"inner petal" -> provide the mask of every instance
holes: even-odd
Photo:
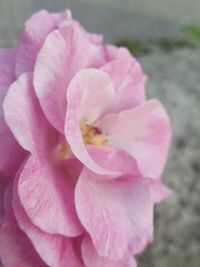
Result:
[[[75,184],[79,176],[82,169],[82,164],[79,160],[75,158],[67,141],[62,138],[62,135],[60,139],[60,141],[55,147],[53,151],[52,157],[52,161],[51,161],[54,166],[54,167],[59,168],[59,169],[63,174],[65,176],[74,184]]]
[[[85,144],[92,145],[101,146],[105,145],[107,141],[101,134],[102,133],[100,129],[101,128],[96,127],[92,125],[86,124],[88,123],[83,123],[81,126],[81,130],[83,138]]]

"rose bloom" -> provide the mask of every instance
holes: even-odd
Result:
[[[0,155],[0,258],[4,267],[28,266],[75,267],[136,267],[136,262],[132,256],[141,253],[148,243],[153,242],[153,206],[169,195],[171,191],[162,184],[161,177],[167,157],[170,140],[170,125],[168,117],[162,105],[156,100],[146,100],[145,91],[146,77],[136,59],[132,57],[126,48],[120,48],[102,43],[102,36],[88,33],[77,21],[73,20],[70,11],[51,15],[47,10],[42,10],[31,17],[26,23],[17,48],[0,50]]]

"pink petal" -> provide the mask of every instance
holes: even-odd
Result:
[[[59,26],[63,21],[65,21],[72,20],[72,16],[71,11],[67,9],[68,10],[66,10],[62,12],[57,13],[53,13],[51,14],[55,22],[55,24]]]
[[[64,21],[64,22],[60,24],[60,31],[64,38],[68,47],[73,53],[70,58],[70,66],[72,67],[71,72],[74,75],[79,70],[85,68],[91,67],[98,68],[102,66],[105,62],[103,55],[103,53],[101,43],[102,39],[102,35],[95,34],[87,32],[78,21],[73,20],[68,22]],[[68,44],[69,39],[71,42],[70,47]],[[81,42],[79,41],[83,42],[81,44],[77,44],[77,42]],[[83,53],[83,51],[87,51],[87,53]]]
[[[121,260],[120,261],[116,260],[111,260],[108,258],[99,256],[92,243],[92,242],[89,237],[85,237],[82,244],[82,253],[85,265],[85,266],[90,267],[131,267],[135,267],[137,266],[135,261],[133,258]]]
[[[8,185],[8,179],[6,179],[0,172],[0,225],[3,221],[4,215],[4,193]]]
[[[4,266],[9,267],[17,267],[21,266],[26,267],[24,266],[33,267],[48,267],[40,258],[33,247],[30,241],[24,233],[20,230],[14,217],[11,204],[12,200],[12,192],[10,187],[8,192],[5,201],[7,205],[6,214],[6,218],[3,224],[0,228],[0,258]]]
[[[16,75],[19,76],[24,72],[32,71],[34,67],[36,57],[38,52],[42,46],[43,43],[48,33],[54,29],[55,27],[53,18],[49,12],[45,10],[42,10],[32,16],[26,23],[24,32],[23,32],[19,46],[17,57],[16,66]]]
[[[77,212],[82,224],[85,228],[91,237],[96,250],[100,256],[109,258],[112,260],[119,260],[142,251],[148,242],[152,241],[153,227],[153,204],[151,198],[150,186],[148,181],[135,177],[131,181],[130,177],[118,177],[121,179],[96,181],[93,177],[93,173],[85,168],[80,176],[76,187],[75,196],[75,200]]]
[[[101,64],[102,60],[99,47],[91,43],[85,35],[74,22],[69,22],[62,25],[59,30],[57,30],[49,34],[45,42],[43,47],[38,55],[34,75],[34,84],[36,92],[43,110],[48,119],[55,128],[61,132],[65,131],[63,128],[66,111],[66,95],[67,87],[69,83],[78,70],[88,67],[95,67]]]
[[[0,49],[0,78],[1,76],[0,83],[0,140],[1,138],[0,146],[0,154],[1,158],[0,163],[0,172],[2,172],[6,175],[12,177],[15,173],[21,163],[24,159],[25,155],[25,151],[19,146],[12,134],[6,123],[5,123],[3,111],[2,104],[8,89],[11,83],[15,80],[14,69],[15,59],[16,55],[16,51],[13,49]]]
[[[137,163],[132,156],[127,153],[126,151],[122,150],[117,150],[110,147],[102,147],[100,150],[98,147],[94,146],[90,146],[88,150],[90,154],[103,168],[114,171],[115,172],[119,175],[131,175],[131,177],[140,177],[141,175],[138,168]],[[115,175],[100,175],[97,173],[93,173],[93,174],[92,178],[98,180],[106,180],[119,178]]]
[[[103,48],[104,52],[104,56],[106,60],[106,62],[112,61],[116,59],[117,57],[118,59],[119,53],[119,49],[121,49],[113,45],[108,44],[110,45],[104,45]],[[130,52],[126,52],[129,54],[130,54]]]
[[[108,75],[102,71],[95,69],[88,69],[79,71],[71,82],[68,88],[67,94],[68,106],[68,112],[72,112],[71,108],[74,108],[77,114],[77,119],[91,123],[95,121],[106,111],[109,106],[111,101],[114,96],[114,89],[111,81]]]
[[[15,182],[14,190],[13,205],[15,215],[18,223],[22,231],[24,231],[28,236],[37,252],[47,265],[57,267],[65,266],[72,267],[83,267],[76,255],[73,246],[71,239],[68,238],[61,235],[55,234],[49,234],[42,231],[37,227],[32,224],[30,220],[27,216],[20,202],[17,190],[18,177]]]
[[[114,89],[108,75],[101,71],[94,69],[88,69],[86,70],[82,70],[78,72],[68,87],[67,96],[68,105],[67,110],[65,125],[65,135],[67,139],[73,153],[84,165],[98,173],[105,174],[113,174],[113,172],[106,170],[96,163],[89,154],[85,145],[83,139],[80,127],[82,123],[92,124],[105,111],[109,105],[114,95]]]
[[[65,12],[61,13],[51,14],[46,10],[41,10],[35,14],[27,21],[25,25],[25,29],[22,35],[18,50],[16,62],[16,75],[19,76],[24,72],[33,71],[37,55],[43,44],[48,34],[52,31],[56,29],[63,20],[71,19],[71,15],[70,11],[66,10]]]
[[[120,48],[117,52],[114,59],[109,62],[101,68],[104,71],[109,74],[114,85],[116,91],[116,95],[113,99],[113,101],[110,107],[110,111],[114,112],[118,112],[124,110],[122,109],[127,109],[132,108],[139,104],[142,104],[145,100],[145,87],[147,79],[142,70],[140,65],[130,54],[125,48]]]
[[[82,242],[85,236],[85,232],[84,235],[82,235],[73,239],[74,250],[75,250],[77,256],[82,264],[85,266],[83,260],[81,248]]]
[[[22,35],[20,44],[19,45],[16,63],[16,73],[17,77],[21,75],[24,72],[32,71],[34,67],[35,61],[37,54],[41,47],[48,33],[54,29],[55,27],[54,20],[50,13],[46,10],[42,10],[32,16],[26,23],[25,25],[25,29]]]
[[[26,163],[20,174],[18,185],[18,190],[20,201],[26,213],[32,222],[42,230],[48,233],[56,234],[60,234],[71,237],[80,235],[83,231],[83,230],[76,214],[74,203],[74,177],[70,178],[70,171],[67,166],[63,169],[53,165],[52,162],[48,162],[47,159],[38,158],[31,156]]]
[[[87,32],[84,28],[79,22],[80,21],[72,21],[77,24],[77,25],[85,36],[86,36],[88,40],[94,44],[98,45],[102,45],[103,37],[103,35],[99,34],[91,33]]]
[[[173,191],[167,187],[159,180],[155,180],[151,179],[151,185],[152,197],[155,204],[159,203],[165,199],[169,197],[173,194]]]
[[[131,154],[137,161],[140,169],[144,177],[153,178],[159,178],[164,168],[168,152],[169,145],[171,137],[171,132],[169,119],[167,114],[161,104],[155,100],[151,100],[131,110],[125,110],[118,114],[110,114],[99,120],[95,126],[99,127],[105,135],[104,138],[108,139],[108,144],[125,150]]]
[[[101,45],[103,40],[103,35],[99,34],[91,33],[89,34],[88,35],[88,39],[93,43],[99,45]]]
[[[47,142],[54,133],[48,126],[48,123],[43,115],[34,91],[32,83],[32,74],[26,73],[20,76],[17,81],[12,84],[5,99],[3,104],[5,115],[5,119],[7,123],[12,131],[15,137],[23,148],[29,151],[35,151],[43,153],[46,149]]]

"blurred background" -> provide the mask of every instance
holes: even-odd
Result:
[[[54,11],[60,11],[66,8],[71,8],[74,18],[79,20],[89,31],[99,32],[104,34],[106,42],[127,46],[130,50],[140,61],[149,78],[147,89],[149,97],[155,97],[162,101],[170,115],[173,128],[173,140],[169,158],[164,177],[165,181],[174,191],[173,197],[157,207],[155,219],[155,241],[139,258],[139,267],[200,267],[200,0],[66,0],[0,0],[0,47],[8,47],[16,45],[19,34],[25,20],[34,12],[43,8]]]

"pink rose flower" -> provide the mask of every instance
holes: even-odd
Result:
[[[103,44],[101,35],[87,33],[79,23],[72,19],[70,11],[56,14],[44,10],[37,13],[26,22],[24,31],[16,49],[0,49],[0,134],[1,138],[0,149],[0,259],[5,267],[27,266],[76,267],[137,267],[133,256],[143,251],[147,244],[153,241],[153,213],[154,205],[170,195],[170,190],[162,184],[161,177],[167,157],[170,140],[170,125],[168,117],[162,105],[156,100],[146,100],[145,91],[146,77],[136,59],[131,56],[127,49]]]

